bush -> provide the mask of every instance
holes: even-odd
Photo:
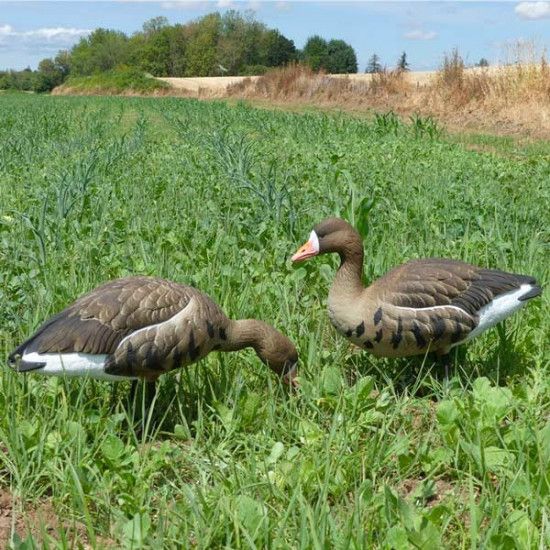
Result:
[[[131,92],[146,93],[171,88],[168,84],[162,81],[154,79],[138,69],[122,66],[115,69],[89,76],[69,77],[61,88],[67,88],[75,91],[92,92],[106,92],[119,93],[127,91]]]

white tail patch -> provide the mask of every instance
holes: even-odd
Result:
[[[106,373],[104,369],[107,355],[103,354],[69,353],[48,353],[40,354],[36,352],[23,353],[22,360],[29,363],[47,363],[44,367],[31,371],[33,373],[52,376],[83,377],[87,377],[97,379],[114,381],[126,379],[135,379],[135,377],[117,376]]]
[[[520,298],[533,289],[533,285],[527,284],[522,284],[520,288],[501,295],[497,297],[479,310],[479,322],[477,326],[468,336],[464,341],[469,340],[475,337],[486,330],[494,326],[524,306],[528,300],[520,302]]]

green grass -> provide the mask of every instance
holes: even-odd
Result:
[[[351,348],[330,326],[324,305],[338,259],[326,256],[294,269],[288,259],[320,219],[335,213],[364,228],[366,280],[377,278],[393,266],[414,257],[444,256],[528,274],[548,282],[549,163],[534,153],[519,159],[470,151],[446,139],[429,120],[406,126],[384,117],[365,122],[347,116],[275,112],[192,100],[0,96],[0,353],[0,491],[8,491],[26,511],[48,501],[65,523],[54,532],[34,536],[54,547],[74,547],[69,525],[78,523],[77,541],[94,547],[199,548],[541,548],[550,546],[550,390],[548,293],[507,322],[505,338],[493,329],[456,355],[449,382],[429,360],[381,360]],[[233,318],[258,317],[274,324],[297,342],[302,390],[291,396],[251,351],[213,355],[177,375],[164,376],[155,410],[157,418],[142,435],[128,427],[124,405],[129,385],[99,382],[19,376],[6,367],[6,354],[44,320],[83,292],[108,279],[136,273],[159,275],[196,286],[210,294]],[[374,202],[366,221],[361,215],[370,200]]]
[[[69,88],[72,92],[76,92],[112,93],[116,94],[125,92],[146,93],[167,89],[170,87],[167,83],[155,79],[136,69],[130,68],[119,68],[88,76],[73,76],[68,78],[62,87]]]

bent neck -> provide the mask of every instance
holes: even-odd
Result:
[[[226,351],[237,351],[249,347],[253,347],[256,351],[265,337],[265,323],[254,319],[245,319],[243,320],[230,320],[227,329],[227,339],[221,343],[221,350]]]

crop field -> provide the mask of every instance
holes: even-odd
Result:
[[[550,149],[545,145],[520,148],[509,141],[487,138],[494,152],[473,151],[442,133],[432,119],[415,118],[406,125],[390,114],[363,121],[350,116],[259,110],[246,105],[167,98],[160,99],[3,95],[0,104],[0,548],[12,541],[14,548],[269,548],[276,549],[449,548],[540,549],[550,547],[550,377],[548,292],[506,322],[505,331],[492,330],[454,353],[448,380],[430,357],[411,360],[378,359],[353,347],[332,329],[324,306],[338,258],[325,256],[296,267],[288,259],[320,219],[340,215],[361,229],[364,238],[366,282],[410,258],[431,256],[450,257],[536,276],[543,285],[549,281]],[[153,274],[196,286],[211,295],[232,318],[261,318],[288,334],[299,350],[300,389],[290,393],[252,351],[210,355],[198,364],[162,378],[152,416],[141,431],[134,429],[126,403],[130,384],[25,376],[8,370],[6,355],[48,317],[100,282],[130,274]]]

